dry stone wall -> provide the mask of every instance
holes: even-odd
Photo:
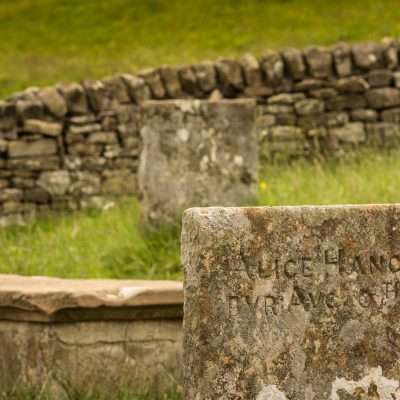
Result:
[[[362,145],[397,146],[400,136],[400,87],[399,40],[384,38],[380,43],[364,42],[351,45],[340,43],[330,48],[311,46],[304,49],[286,48],[280,51],[267,51],[258,59],[249,53],[240,59],[226,58],[178,67],[165,66],[143,70],[136,75],[121,74],[98,80],[86,79],[79,83],[61,83],[53,87],[28,89],[0,102],[0,226],[21,222],[31,215],[51,210],[84,208],[104,205],[110,198],[136,192],[136,173],[140,148],[140,103],[150,99],[190,99],[253,98],[257,100],[259,137],[261,142],[261,155],[268,158],[280,154],[287,156],[307,156],[315,154],[336,154]]]

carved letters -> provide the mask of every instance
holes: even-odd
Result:
[[[341,248],[324,249],[320,254],[299,254],[294,257],[275,257],[261,261],[255,265],[247,263],[244,256],[240,268],[233,272],[242,274],[253,282],[284,280],[293,282],[290,295],[285,298],[282,293],[271,293],[245,296],[229,293],[228,298],[228,317],[234,317],[240,312],[263,315],[278,315],[285,309],[290,310],[300,307],[305,311],[309,311],[315,308],[323,308],[328,312],[336,308],[340,303],[341,297],[337,290],[323,291],[316,289],[312,284],[316,277],[316,272],[322,270],[326,277],[339,276],[343,278],[350,277],[367,276],[372,277],[376,274],[381,274],[388,278],[379,289],[375,289],[359,287],[351,294],[356,304],[362,308],[366,308],[374,306],[380,309],[394,302],[400,302],[400,255],[394,254],[376,254],[372,252],[368,254],[356,254]]]

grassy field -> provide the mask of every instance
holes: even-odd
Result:
[[[133,72],[143,67],[164,64],[182,64],[225,55],[240,55],[250,50],[258,55],[267,49],[314,44],[330,45],[340,40],[353,41],[371,39],[379,39],[387,35],[398,36],[400,32],[400,10],[398,0],[324,0],[320,2],[313,0],[170,0],[0,0],[0,97],[32,85],[43,86],[61,80],[79,80],[86,76],[100,77],[117,72]]]
[[[34,274],[67,277],[94,278],[106,277],[117,278],[180,279],[179,242],[180,226],[167,227],[144,234],[138,230],[139,205],[136,199],[128,199],[111,209],[100,212],[84,212],[60,216],[37,222],[22,228],[12,228],[0,230],[0,242],[2,246],[0,254],[0,273]],[[260,179],[260,205],[338,204],[342,203],[391,203],[400,202],[400,150],[387,153],[366,152],[354,160],[329,162],[323,164],[316,162],[277,163],[264,166]]]

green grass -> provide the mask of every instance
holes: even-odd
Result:
[[[139,203],[133,198],[123,201],[114,208],[99,212],[80,212],[58,216],[33,223],[27,227],[2,229],[0,233],[0,241],[2,248],[0,254],[0,272],[33,275],[46,275],[63,277],[96,278],[104,277],[119,278],[180,279],[179,242],[180,226],[164,227],[145,234],[138,229]],[[325,163],[304,161],[268,164],[263,167],[260,179],[260,205],[340,204],[347,203],[391,203],[400,202],[400,150],[385,153],[367,152],[360,155],[354,160],[330,161]]]
[[[111,0],[0,0],[0,97],[32,85],[43,86],[61,80],[79,80],[85,76],[99,77],[118,72],[133,72],[145,66],[157,66],[164,63],[177,64],[193,62],[208,58],[214,59],[222,55],[240,55],[250,50],[258,55],[268,48],[280,48],[284,46],[302,46],[310,44],[330,45],[340,40],[354,41],[381,38],[386,35],[400,36],[400,10],[398,0],[324,0],[319,2],[309,0]]]
[[[161,394],[153,391],[150,391],[146,393],[139,394],[129,389],[121,388],[110,394],[105,394],[100,392],[90,393],[79,392],[72,389],[64,394],[62,398],[66,400],[183,400],[182,392],[181,389],[173,388]],[[44,388],[28,387],[16,389],[10,392],[0,392],[0,400],[52,400],[55,396]]]

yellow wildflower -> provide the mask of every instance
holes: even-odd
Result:
[[[261,190],[267,190],[268,186],[268,184],[266,182],[262,181],[259,185]]]

